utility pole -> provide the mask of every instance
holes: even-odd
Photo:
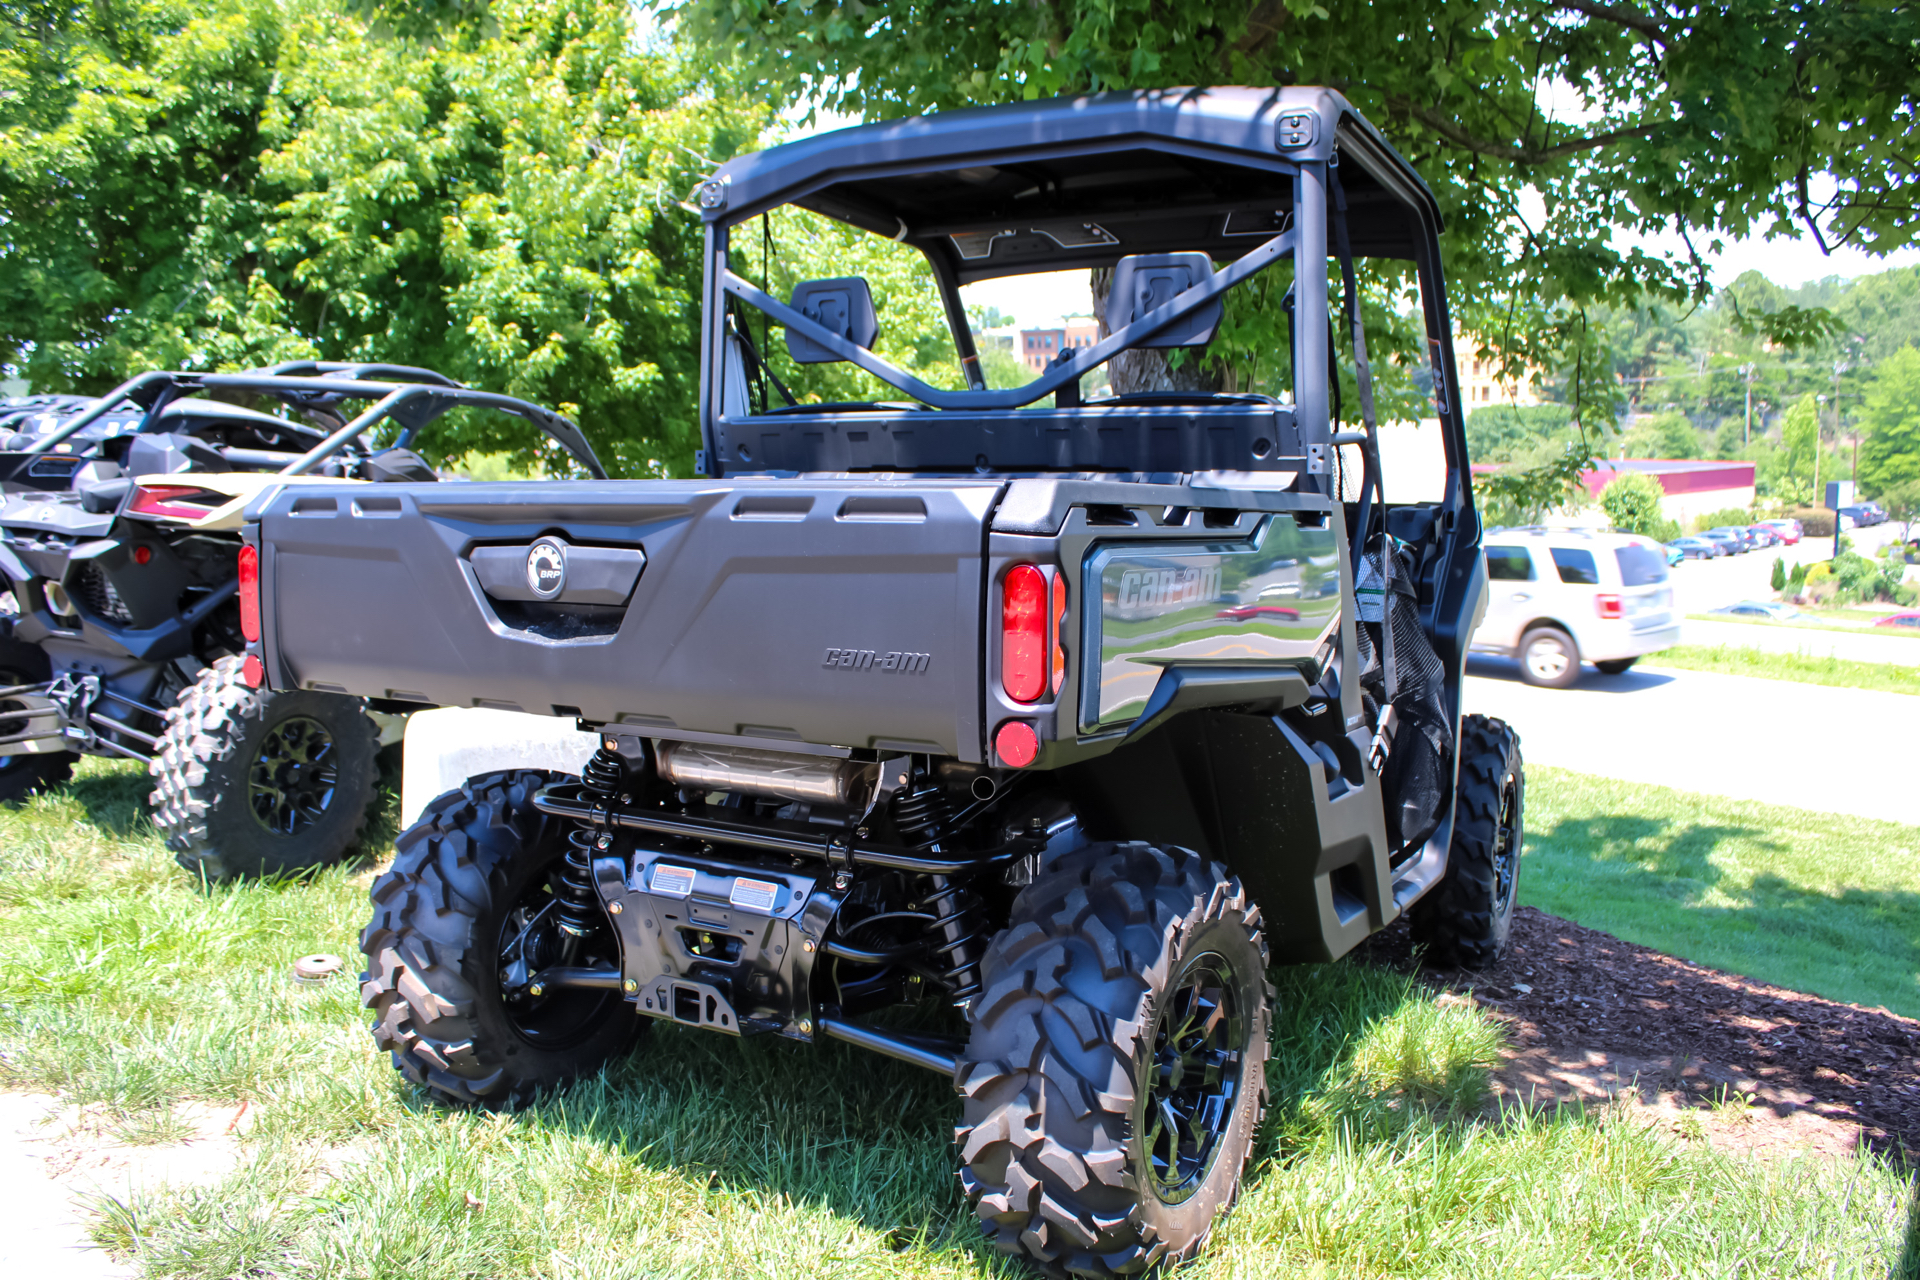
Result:
[[[1743,444],[1751,445],[1752,405],[1752,386],[1757,365],[1751,361],[1739,367],[1745,382],[1745,426]]]

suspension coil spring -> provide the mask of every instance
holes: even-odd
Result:
[[[892,808],[895,825],[905,842],[911,845],[930,844],[945,824],[950,812],[945,793],[937,787],[923,786],[916,790],[895,796]]]
[[[920,907],[937,918],[931,930],[937,938],[930,951],[942,970],[942,979],[956,1004],[964,1005],[981,991],[979,965],[987,943],[987,927],[976,893],[944,876],[930,876],[928,890]]]
[[[591,877],[591,860],[610,840],[603,820],[589,820],[568,834],[568,849],[562,865],[554,880],[556,921],[563,932],[578,939],[589,935],[600,922],[600,907]],[[602,813],[617,800],[625,777],[625,764],[620,756],[602,745],[582,769],[581,798],[593,803],[596,811]]]

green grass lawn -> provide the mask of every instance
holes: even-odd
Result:
[[[118,1117],[129,1137],[156,1132],[171,1103],[249,1100],[258,1119],[232,1175],[207,1188],[149,1187],[125,1204],[100,1203],[95,1235],[155,1277],[281,1276],[377,1280],[629,1280],[633,1277],[1015,1277],[1035,1274],[983,1251],[952,1174],[953,1090],[934,1075],[832,1043],[818,1048],[660,1027],[633,1056],[565,1094],[512,1116],[446,1111],[415,1094],[373,1051],[351,978],[312,990],[291,982],[292,960],[318,950],[356,957],[370,869],[340,868],[305,884],[203,889],[179,872],[137,815],[147,781],[137,769],[88,761],[71,787],[0,817],[0,1076],[10,1087],[52,1089]],[[1720,1155],[1619,1113],[1489,1117],[1480,1107],[1500,1033],[1481,1010],[1356,963],[1279,969],[1269,1121],[1242,1203],[1186,1277],[1359,1276],[1888,1276],[1908,1235],[1905,1177],[1872,1159],[1751,1161]],[[1606,827],[1609,802],[1582,779],[1539,771],[1533,793],[1536,838],[1523,879],[1534,901],[1585,866],[1599,884],[1633,856],[1701,881],[1674,903],[1722,892],[1732,909],[1754,895],[1718,866],[1723,846],[1759,856],[1793,833],[1714,834],[1745,822],[1662,799],[1641,826]],[[1850,869],[1843,887],[1802,869],[1777,875],[1816,887],[1804,915],[1821,916],[1888,877]],[[1860,846],[1824,835],[1855,867],[1876,833],[1859,823]]]
[[[1530,765],[1527,770],[1527,836],[1520,891],[1522,902],[1673,955],[1804,992],[1920,1017],[1920,827],[1703,795]]]
[[[1914,695],[1920,695],[1920,667],[1855,661],[1803,653],[1776,653],[1735,645],[1681,645],[1643,657],[1638,664],[1643,667],[1693,670]]]

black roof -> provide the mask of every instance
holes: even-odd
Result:
[[[1424,220],[1437,232],[1440,220],[1434,196],[1410,165],[1335,91],[1315,87],[1225,88],[1127,91],[967,109],[832,131],[736,158],[720,168],[700,194],[706,220],[732,224],[790,202],[925,249],[948,262],[960,283],[1004,275],[1110,264],[1125,254],[1173,249],[1206,249],[1219,259],[1235,258],[1282,226],[1293,197],[1293,174],[1299,162],[1327,160],[1337,149],[1356,253],[1411,258]]]

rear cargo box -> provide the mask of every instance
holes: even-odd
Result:
[[[310,487],[280,492],[261,509],[264,646],[274,683],[435,705],[496,707],[703,733],[980,759],[981,581],[986,525],[1001,486],[977,482],[771,484],[747,482],[575,482]]]

